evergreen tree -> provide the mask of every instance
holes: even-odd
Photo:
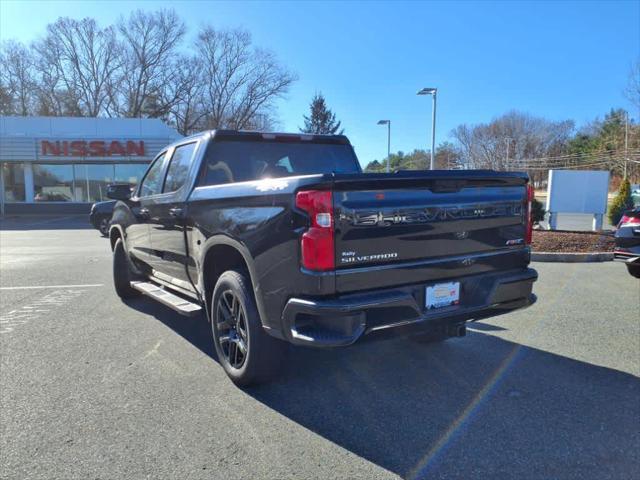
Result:
[[[313,98],[310,107],[310,116],[304,115],[304,128],[299,129],[302,133],[317,134],[343,134],[345,129],[341,129],[341,122],[336,120],[335,114],[327,107],[325,99],[321,93],[317,93]]]
[[[628,178],[624,178],[621,184],[617,194],[610,207],[608,213],[609,220],[612,225],[617,225],[626,210],[632,209],[634,205],[631,196],[631,190],[630,183]]]

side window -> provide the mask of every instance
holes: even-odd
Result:
[[[147,172],[141,184],[140,192],[140,196],[144,197],[157,194],[161,192],[162,182],[162,176],[165,154],[161,154],[153,163]]]
[[[163,192],[173,192],[179,190],[186,182],[197,143],[191,143],[179,146],[175,149],[170,162],[163,190]]]

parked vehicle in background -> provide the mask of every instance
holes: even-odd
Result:
[[[614,258],[625,263],[630,274],[636,278],[640,278],[640,207],[633,210],[626,211],[617,226],[615,237],[616,246],[614,252]]]
[[[99,230],[103,236],[108,236],[110,223],[113,211],[116,201],[114,200],[109,200],[107,201],[97,202],[92,205],[89,220],[93,227]]]
[[[108,236],[111,219],[116,200],[109,200],[107,201],[97,202],[92,205],[89,217],[90,223],[104,236]],[[114,196],[129,196],[136,187],[126,183],[119,183],[117,184],[109,184],[107,187],[106,193],[108,197]]]
[[[188,316],[207,311],[218,359],[229,377],[240,386],[264,381],[277,371],[287,342],[301,346],[333,347],[350,345],[363,336],[385,331],[406,335],[420,333],[432,340],[464,335],[466,321],[493,316],[530,305],[535,299],[531,290],[538,273],[529,268],[533,190],[525,173],[481,170],[447,171],[404,171],[386,174],[363,174],[351,144],[345,136],[214,131],[183,139],[160,151],[131,197],[124,191],[109,194],[117,200],[110,230],[115,290],[122,299],[144,294]]]

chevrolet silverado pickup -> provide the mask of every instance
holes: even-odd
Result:
[[[109,193],[116,201],[109,234],[113,257],[113,277],[116,292],[123,300],[144,294],[184,315],[207,315],[219,363],[238,386],[267,381],[280,367],[288,344],[317,347],[344,347],[364,338],[387,336],[383,332],[441,340],[465,334],[465,323],[530,305],[536,299],[531,290],[538,273],[528,267],[530,259],[532,189],[525,173],[481,171],[402,171],[380,174],[363,173],[349,139],[340,135],[281,134],[216,130],[182,139],[160,151],[133,193],[117,188]]]

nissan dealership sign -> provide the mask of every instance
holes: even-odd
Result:
[[[61,157],[145,157],[145,143],[141,140],[93,140],[64,140],[60,141],[52,140],[40,140],[39,156],[44,157],[48,156]]]
[[[166,146],[182,136],[158,119],[63,117],[14,117],[0,116],[0,162],[16,162],[58,164],[73,164],[78,163],[89,164],[148,163]]]

